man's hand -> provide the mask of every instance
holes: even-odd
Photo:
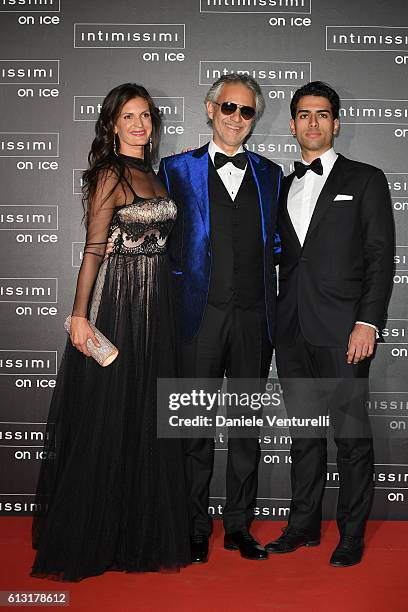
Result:
[[[372,356],[374,350],[376,333],[374,328],[367,325],[356,323],[349,339],[347,354],[347,363],[352,364],[350,363],[356,364],[368,357]]]

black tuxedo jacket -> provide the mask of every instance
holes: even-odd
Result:
[[[391,203],[387,181],[382,171],[372,166],[351,160],[339,155],[317,201],[303,246],[301,246],[287,210],[287,197],[294,173],[285,179],[282,189],[278,222],[282,245],[279,273],[279,288],[277,322],[277,345],[285,346],[293,344],[299,329],[310,344],[329,347],[346,347],[350,333],[356,321],[371,323],[379,328],[383,327],[392,282],[394,246],[394,229]]]

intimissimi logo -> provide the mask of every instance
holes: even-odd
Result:
[[[9,60],[0,60],[0,85],[44,85],[59,84],[59,60],[27,60],[11,59]]]
[[[16,231],[23,230],[58,230],[58,205],[35,205],[33,204],[19,205],[6,204],[8,205],[0,205],[0,230]]]
[[[96,121],[100,113],[104,96],[95,96],[89,95],[87,96],[74,96],[74,112],[73,117],[74,121]],[[163,121],[180,122],[184,122],[184,97],[154,97],[153,99],[156,106],[160,110]]]
[[[0,12],[60,12],[60,0],[0,0]]]
[[[0,157],[59,157],[59,133],[4,132],[0,132]]]
[[[74,48],[143,48],[166,49],[184,49],[185,45],[185,24],[112,24],[76,23],[74,26]]]
[[[311,0],[200,0],[200,12],[205,13],[311,13]]]
[[[326,50],[331,51],[363,51],[367,52],[372,51],[408,51],[408,27],[370,26],[326,26]]]
[[[57,303],[58,285],[58,279],[54,278],[0,278],[0,302],[21,303]]]
[[[19,350],[0,350],[0,375],[55,375],[57,372],[57,351]]]
[[[408,172],[404,173],[386,173],[390,191],[392,197],[396,197],[400,198],[403,197],[408,198]]]
[[[294,62],[272,61],[245,60],[239,61],[217,60],[207,61],[200,61],[199,74],[199,84],[204,85],[209,85],[222,76],[233,73],[249,75],[256,79],[261,87],[277,86],[282,87],[297,87],[306,82],[311,80],[311,62]]]
[[[408,100],[374,99],[343,99],[340,111],[340,116],[343,124],[373,124],[408,125]]]

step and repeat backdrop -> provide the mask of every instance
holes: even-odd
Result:
[[[102,99],[112,87],[131,80],[144,84],[164,114],[161,155],[204,144],[209,137],[203,100],[209,85],[221,75],[242,71],[258,79],[268,106],[247,145],[250,149],[273,159],[289,174],[300,151],[288,128],[290,98],[297,87],[312,79],[328,80],[342,97],[341,131],[334,147],[344,155],[382,167],[388,179],[395,216],[396,242],[394,287],[383,342],[378,347],[371,371],[371,392],[367,407],[375,434],[376,456],[375,496],[372,519],[408,519],[408,152],[408,5],[405,0],[237,0],[122,0],[118,4],[103,0],[0,0],[0,247],[0,309],[1,331],[0,360],[1,407],[0,422],[0,515],[31,514],[49,404],[65,340],[63,320],[70,311],[83,248],[84,232],[81,223],[81,179]],[[290,508],[290,434],[263,429],[261,436],[262,451],[256,516],[266,519],[284,519]],[[216,466],[212,484],[210,511],[215,518],[221,517],[225,493],[226,435],[220,430],[216,438]],[[338,486],[334,448],[331,444],[325,499],[325,518],[333,518]]]

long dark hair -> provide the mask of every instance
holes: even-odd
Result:
[[[147,100],[152,121],[151,148],[149,142],[144,148],[144,165],[148,170],[157,161],[161,129],[161,115],[159,110],[155,105],[149,93],[143,86],[133,83],[125,83],[114,88],[108,93],[103,102],[99,116],[95,126],[95,137],[92,143],[88,158],[89,168],[83,173],[82,200],[84,212],[84,221],[87,225],[89,205],[95,194],[99,175],[101,171],[112,170],[116,175],[118,180],[107,197],[111,195],[118,184],[122,183],[123,179],[129,171],[122,158],[117,156],[114,152],[114,144],[115,140],[114,127],[124,105],[130,100],[137,97]]]

